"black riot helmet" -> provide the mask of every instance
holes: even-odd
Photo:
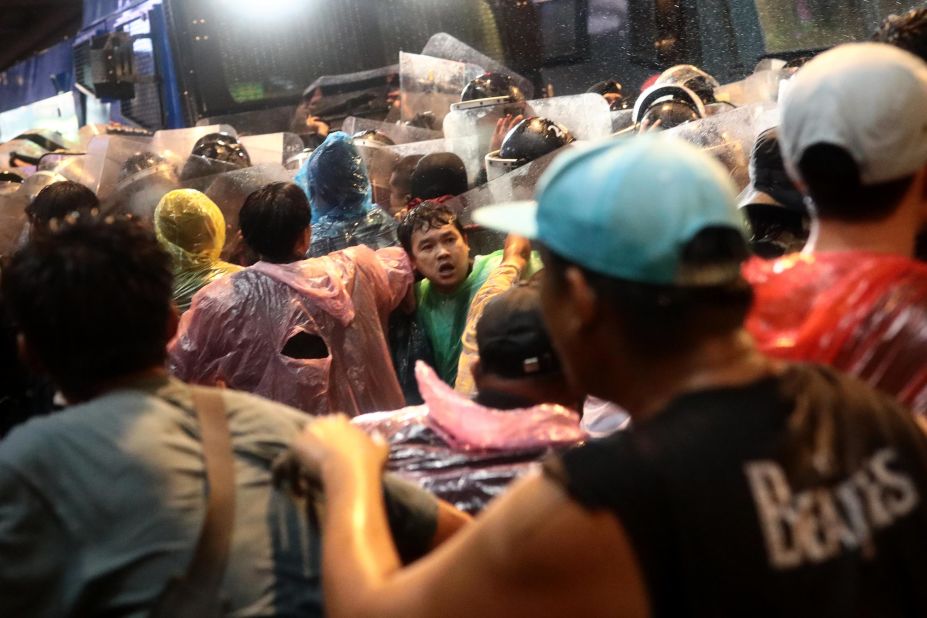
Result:
[[[663,72],[657,80],[654,85],[672,85],[685,87],[696,93],[703,103],[707,105],[716,102],[714,91],[721,86],[716,79],[701,69],[692,65],[677,65]]]
[[[231,164],[237,168],[245,168],[251,166],[250,157],[246,150],[238,141],[236,137],[226,133],[213,133],[201,137],[194,145],[191,155]]]
[[[634,99],[624,95],[622,85],[615,80],[610,79],[595,83],[587,89],[586,93],[592,93],[601,95],[609,103],[611,111],[616,111],[626,109],[630,109],[633,105]]]
[[[24,177],[12,171],[6,170],[2,170],[0,173],[0,183],[7,183],[22,184],[24,181]]]
[[[633,111],[633,122],[638,125],[646,124],[653,127],[659,120],[661,129],[670,129],[690,121],[698,120],[707,116],[704,104],[698,95],[689,89],[681,86],[663,85],[655,85],[648,89],[638,98]]]
[[[524,165],[566,145],[575,140],[567,128],[556,122],[542,117],[532,116],[523,120],[509,131],[503,140],[499,154],[500,158],[505,159],[516,160],[519,165]]]
[[[507,102],[525,102],[525,95],[512,78],[506,74],[487,72],[472,80],[466,86],[461,95],[461,102],[465,102],[483,99],[503,97],[507,97]]]
[[[162,166],[166,166],[170,165],[166,159],[158,154],[147,151],[136,153],[127,159],[123,164],[120,170],[117,182],[121,183],[144,171]]]
[[[356,132],[352,137],[356,144],[362,142],[370,145],[387,146],[394,146],[395,142],[387,135],[381,131],[372,129]]]
[[[236,137],[226,133],[212,133],[202,137],[196,142],[190,155],[181,173],[181,179],[185,181],[212,175],[243,169],[251,166],[251,161],[246,149],[239,143]]]

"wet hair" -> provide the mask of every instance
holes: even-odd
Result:
[[[69,215],[58,228],[36,237],[13,257],[2,278],[2,293],[18,330],[23,334],[42,365],[61,389],[67,392],[84,393],[106,381],[161,365],[165,362],[169,323],[172,311],[172,274],[170,257],[160,246],[152,232],[129,218],[101,218],[95,214]]]
[[[415,231],[425,232],[443,227],[449,224],[453,224],[462,236],[466,239],[466,233],[456,213],[448,205],[426,200],[408,212],[399,223],[397,232],[398,238],[402,246],[408,254],[412,256],[412,237]]]
[[[845,149],[831,144],[821,143],[809,147],[798,162],[798,169],[816,208],[816,214],[823,219],[834,219],[854,222],[879,221],[891,215],[898,207],[913,183],[914,175],[897,180],[869,185],[863,185],[857,163]]]
[[[891,15],[884,20],[873,35],[872,40],[892,45],[919,56],[922,60],[927,61],[927,6],[911,10],[901,15]]]
[[[437,198],[446,195],[459,196],[469,189],[466,168],[461,158],[452,153],[435,153],[424,156],[417,164],[412,174],[410,184],[411,197],[426,200]]]
[[[622,318],[624,334],[635,353],[650,358],[667,355],[709,337],[724,335],[742,328],[753,301],[753,290],[743,277],[736,275],[724,284],[705,286],[677,286],[657,285],[616,278],[588,270],[550,251],[544,250],[544,264],[549,273],[547,280],[561,286],[567,267],[578,267],[597,296]],[[727,228],[707,228],[699,233],[682,248],[681,267],[689,271],[737,268],[749,256],[744,237],[737,231]]]
[[[293,261],[296,244],[311,222],[311,209],[305,192],[296,184],[285,182],[278,182],[269,184],[253,192],[247,197],[239,215],[239,225],[245,243],[263,259],[275,263],[287,263]]]
[[[69,214],[75,212],[89,212],[100,207],[100,203],[95,193],[83,185],[72,181],[64,181],[51,184],[42,189],[26,209],[26,213],[35,228],[46,229],[52,220],[64,218]]]

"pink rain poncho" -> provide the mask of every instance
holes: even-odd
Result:
[[[243,271],[220,279],[203,289],[195,296],[190,310],[182,317],[179,332],[169,347],[172,372],[185,381],[207,385],[224,384],[230,388],[254,393],[314,414],[342,412],[352,416],[373,410],[394,409],[405,405],[384,335],[388,316],[406,296],[413,281],[412,268],[404,251],[400,247],[374,251],[362,245],[322,257],[281,265],[261,262]],[[283,353],[286,344],[299,334],[310,335],[320,353],[295,357]]]
[[[794,254],[771,262],[754,258],[745,265],[744,274],[754,288],[756,301],[746,326],[765,353],[778,358],[827,364],[861,378],[877,388],[894,396],[918,413],[927,413],[927,265],[901,256],[860,252],[837,252],[816,254]]]
[[[498,410],[484,407],[460,395],[443,382],[431,368],[420,361],[416,367],[416,375],[425,404],[396,411],[364,414],[353,421],[368,432],[378,432],[392,445],[387,468],[473,515],[480,511],[495,497],[503,492],[511,482],[534,468],[539,460],[552,449],[570,448],[584,441],[587,436],[581,428],[578,414],[559,405],[542,405],[524,409]]]

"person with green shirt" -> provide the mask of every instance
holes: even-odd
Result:
[[[423,278],[416,286],[417,318],[432,346],[437,374],[450,386],[455,384],[462,347],[461,339],[467,323],[467,318],[473,298],[495,269],[518,262],[520,270],[529,257],[530,245],[526,243],[507,243],[508,250],[471,258],[467,236],[457,216],[449,206],[435,201],[425,201],[408,213],[399,225],[398,236],[413,265]]]

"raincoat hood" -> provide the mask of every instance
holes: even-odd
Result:
[[[174,276],[173,299],[181,311],[188,310],[194,294],[207,284],[222,276],[239,271],[240,267],[219,260],[225,242],[226,226],[222,213],[213,201],[198,191],[190,189],[182,189],[169,192],[162,197],[154,212],[154,225],[156,236],[160,244],[171,256]]]
[[[176,264],[183,268],[208,266],[213,262],[217,261],[224,245],[226,232],[224,217],[216,204],[201,192],[191,189],[182,189],[172,191],[164,195],[156,207],[154,218],[155,233],[163,248],[169,253]]]
[[[343,326],[348,326],[355,318],[355,307],[344,281],[353,281],[355,266],[353,262],[315,261],[302,261],[288,264],[275,264],[267,262],[257,262],[252,269],[288,286],[304,297],[311,299],[313,303],[335,319]]]
[[[312,223],[315,224],[326,219],[343,220],[362,217],[373,207],[370,183],[366,167],[349,134],[340,131],[331,133],[302,166],[295,178],[295,182],[307,193],[312,209]]]
[[[433,370],[420,360],[416,366],[416,376],[422,397],[428,409],[428,420],[431,427],[456,449],[467,451],[503,450],[518,451],[575,444],[588,436],[580,427],[579,414],[560,405],[547,404],[511,410],[498,410],[483,406],[459,394],[442,381]]]

